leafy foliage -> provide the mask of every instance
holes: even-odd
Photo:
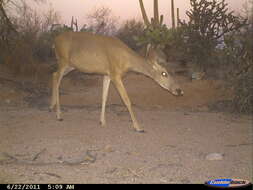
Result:
[[[140,46],[148,44],[159,45],[165,45],[169,40],[170,42],[171,36],[172,38],[171,32],[167,27],[166,25],[162,25],[161,27],[151,28],[145,28],[143,35],[136,38],[137,44],[138,45]]]

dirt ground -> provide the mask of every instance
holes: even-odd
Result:
[[[177,97],[173,96],[155,84],[152,80],[141,75],[131,73],[125,78],[124,83],[133,104],[133,108],[140,125],[144,127],[146,133],[136,133],[131,126],[130,117],[118,94],[112,85],[109,92],[109,97],[106,112],[107,126],[103,128],[99,124],[99,120],[101,105],[102,77],[94,75],[83,75],[73,72],[63,80],[61,87],[61,101],[64,121],[56,121],[55,112],[48,113],[50,81],[48,76],[44,76],[48,81],[37,89],[30,88],[29,80],[24,81],[13,78],[6,79],[0,79],[0,183],[185,183],[203,183],[208,180],[219,178],[239,178],[252,181],[252,117],[244,115],[237,115],[212,110],[209,106],[216,102],[228,99],[232,96],[221,91],[221,81],[207,80],[191,81],[183,77],[177,77],[185,93],[184,97]],[[208,158],[213,153],[217,153],[219,157]]]

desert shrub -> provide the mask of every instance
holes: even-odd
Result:
[[[117,31],[117,22],[118,18],[114,16],[113,15],[111,9],[106,7],[99,7],[91,12],[87,15],[88,25],[84,25],[86,26],[82,28],[82,31],[89,31],[98,34],[106,35],[111,36],[115,35]]]
[[[22,1],[17,4],[19,5],[9,11],[8,18],[9,22],[9,26],[4,23],[6,23],[5,18],[1,15],[0,23],[2,31],[0,34],[0,39],[1,43],[0,47],[1,51],[0,52],[1,62],[11,69],[15,74],[34,75],[36,74],[36,64],[41,63],[48,59],[52,55],[51,51],[52,43],[52,36],[50,33],[50,26],[58,20],[58,15],[54,12],[52,8],[45,12],[40,14],[28,6],[25,1]],[[15,2],[13,1],[5,1],[8,2]],[[9,4],[4,4],[5,7]],[[9,9],[4,9],[7,11]]]
[[[191,9],[188,11],[186,13],[189,18],[189,23],[181,23],[183,29],[186,42],[185,44],[188,51],[188,54],[192,62],[196,64],[201,70],[208,70],[208,68],[217,66],[216,53],[216,47],[222,40],[225,35],[237,30],[245,25],[246,21],[245,19],[242,19],[234,14],[233,11],[228,11],[228,5],[224,0],[220,1],[214,0],[190,0],[191,5]]]
[[[145,26],[143,22],[139,21],[134,20],[136,19],[132,19],[124,22],[118,30],[116,36],[124,42],[130,47],[134,50],[137,50],[139,47],[137,43],[136,44],[136,39],[140,38],[144,33]]]
[[[168,58],[168,60],[175,61],[190,61],[189,53],[188,48],[186,43],[186,39],[185,32],[183,27],[177,27],[177,28],[168,30],[170,33],[170,37],[167,42],[166,42],[164,51]]]
[[[253,27],[245,27],[242,31],[226,36],[225,41],[226,46],[223,50],[222,62],[227,65],[228,72],[227,75],[228,84],[232,88],[234,92],[234,96],[232,100],[231,105],[234,111],[241,113],[252,113],[253,109],[253,50],[253,40],[252,42],[253,34]]]
[[[201,1],[195,0],[191,0],[192,9],[186,13],[189,17],[189,23],[181,23],[180,27],[170,31],[171,37],[167,42],[165,50],[168,56],[175,60],[182,58],[196,66],[198,70],[204,70],[209,76],[225,80],[227,85],[234,92],[231,95],[232,100],[228,104],[229,109],[241,113],[252,113],[253,107],[253,35],[252,20],[248,26],[246,23],[247,19],[241,16],[235,16],[233,12],[227,12],[227,5],[224,0],[219,3],[215,0],[211,1],[205,0]],[[215,15],[219,15],[219,17],[215,17]]]
[[[145,45],[149,44],[156,45],[162,45],[162,46],[166,44],[170,40],[172,36],[171,34],[171,30],[165,25],[160,25],[162,26],[154,27],[146,27],[144,31],[143,35],[142,35],[137,38],[136,39],[138,45]]]
[[[54,23],[59,21],[59,17],[53,9],[51,8],[45,12],[40,14],[26,5],[24,5],[22,9],[20,11],[20,15],[17,19],[16,23],[18,23],[17,25],[17,29],[19,32],[20,37],[24,42],[25,43],[30,46],[32,51],[30,52],[33,58],[40,62],[42,62],[46,60],[51,56],[52,42],[54,37],[53,33],[50,29],[51,27]]]

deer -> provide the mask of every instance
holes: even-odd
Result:
[[[62,78],[70,72],[74,70],[78,70],[85,73],[98,74],[103,76],[102,104],[101,109],[100,122],[101,126],[106,127],[105,110],[110,83],[112,82],[116,88],[123,102],[127,108],[131,118],[134,130],[138,132],[144,132],[144,129],[139,125],[135,116],[132,110],[132,105],[122,80],[126,73],[130,72],[134,72],[142,74],[152,79],[162,87],[171,93],[176,96],[182,96],[184,92],[183,91],[173,77],[173,75],[166,70],[160,63],[166,61],[157,55],[156,49],[149,44],[146,49],[146,56],[141,56],[116,37],[110,37],[87,32],[64,32],[57,36],[54,41],[54,48],[58,66],[57,71],[53,73],[52,86],[52,94],[50,110],[56,109],[56,116],[59,121],[62,121],[59,97],[59,89]]]

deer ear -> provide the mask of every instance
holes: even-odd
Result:
[[[163,50],[165,47],[166,46],[162,44],[158,44],[156,47],[156,49],[158,49]]]
[[[148,57],[151,50],[152,49],[152,45],[149,43],[146,48],[146,52],[145,57]]]
[[[158,67],[154,64],[152,67],[154,70],[158,71]]]

